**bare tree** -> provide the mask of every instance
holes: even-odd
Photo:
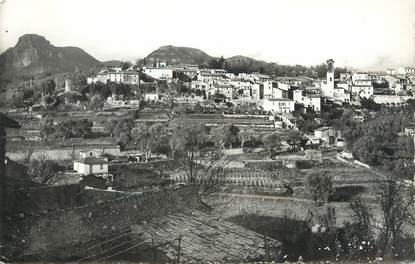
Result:
[[[345,243],[345,252],[347,255],[347,262],[353,258],[368,257],[376,254],[374,234],[372,226],[373,220],[373,216],[371,210],[360,196],[356,196],[351,200],[349,205],[352,212],[350,217],[352,221],[344,223],[344,238],[347,243]]]
[[[185,136],[182,130],[180,129],[174,129],[169,138],[169,144],[171,151],[171,158],[174,159],[175,159],[175,154],[176,152],[184,149],[185,147],[186,141]]]
[[[187,157],[182,158],[179,162],[180,166],[179,172],[184,174],[187,183],[198,187],[198,199],[202,204],[209,206],[204,202],[208,195],[215,193],[221,190],[221,187],[223,187],[224,172],[223,167],[221,160],[222,155],[220,151],[216,151],[208,152],[207,151],[191,150],[187,149]]]
[[[245,129],[239,132],[239,137],[241,141],[241,147],[244,148],[245,143],[253,138],[255,133],[252,129]]]
[[[360,196],[355,196],[350,202],[350,208],[353,212],[351,218],[352,218],[357,230],[357,234],[362,241],[365,240],[373,240],[373,233],[371,229],[373,216],[370,209],[364,202]]]
[[[380,231],[380,250],[382,255],[387,254],[391,254],[399,239],[404,233],[404,226],[412,219],[411,208],[414,203],[414,193],[413,188],[406,186],[398,181],[392,176],[388,176],[387,180],[380,182],[378,188],[377,194],[382,213],[382,223],[374,226]]]
[[[218,127],[212,128],[211,133],[212,136],[215,143],[222,149],[226,148],[225,147],[225,144],[228,142],[231,135],[230,126],[228,125],[219,125]]]
[[[47,159],[46,155],[42,154],[35,159],[30,155],[25,161],[27,179],[31,182],[35,182],[39,183],[43,185],[52,185],[59,181],[59,174],[60,166],[55,162]]]
[[[70,156],[71,160],[77,160],[79,156],[79,153],[77,153],[75,147],[73,147],[71,153],[69,153],[69,158]]]
[[[222,161],[222,152],[216,149],[208,151],[203,149],[203,146],[206,140],[207,133],[204,125],[196,124],[192,126],[184,127],[180,130],[183,137],[180,141],[180,143],[183,148],[184,156],[179,161],[179,172],[184,176],[185,180],[188,184],[196,185],[198,188],[198,198],[201,203],[208,206],[205,201],[205,199],[208,195],[219,191],[221,186],[223,186],[223,171],[224,161]]]
[[[24,156],[22,161],[23,165],[27,168],[28,167],[30,162],[32,159],[33,153],[33,149],[32,148],[28,149],[28,150],[24,152]]]
[[[160,124],[152,124],[154,125],[146,124],[141,124],[133,128],[132,132],[132,136],[136,146],[139,151],[143,153],[147,163],[150,156],[153,152],[155,148],[161,141],[166,135],[164,126]]]

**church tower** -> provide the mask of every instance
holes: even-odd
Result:
[[[327,65],[327,88],[330,90],[334,90],[334,60],[332,59],[330,59],[326,61]]]

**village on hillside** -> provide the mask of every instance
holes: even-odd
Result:
[[[372,224],[380,225],[386,213],[382,199],[395,199],[394,210],[403,210],[401,215],[393,215],[402,224],[389,237],[384,246],[394,242],[396,258],[408,258],[413,250],[406,218],[410,213],[404,193],[398,190],[412,184],[414,169],[413,138],[415,131],[413,90],[415,78],[414,68],[403,68],[381,72],[336,71],[334,59],[325,61],[325,78],[275,76],[258,72],[233,73],[222,68],[207,68],[196,65],[174,65],[155,59],[147,65],[137,66],[123,61],[118,67],[107,67],[95,72],[75,72],[64,77],[47,77],[40,82],[41,97],[24,95],[37,84],[35,80],[26,81],[20,98],[13,97],[14,108],[5,109],[2,120],[11,120],[12,125],[5,124],[5,178],[7,198],[5,204],[9,234],[5,239],[14,249],[9,256],[21,260],[42,256],[46,260],[60,259],[97,260],[134,258],[158,262],[171,261],[248,261],[287,260],[294,261],[326,259],[363,258],[377,260],[384,257],[378,237],[380,233],[371,229]],[[391,171],[397,179],[390,187]],[[385,194],[393,187],[399,194]]]
[[[402,36],[409,31],[409,0],[353,1],[275,1],[189,1],[185,0],[123,1],[119,3],[101,1],[27,1],[0,1],[0,183],[0,263],[275,263],[413,263],[415,258],[415,65],[409,59],[409,42]]]

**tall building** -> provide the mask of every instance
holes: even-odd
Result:
[[[326,61],[327,67],[326,80],[322,82],[321,87],[323,96],[329,97],[333,97],[335,85],[334,80],[334,61],[333,59],[329,59]]]
[[[327,86],[331,89],[333,90],[334,88],[334,60],[332,59],[328,59],[326,63],[327,63],[327,69],[328,67],[327,74]]]

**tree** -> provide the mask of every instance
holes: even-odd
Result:
[[[217,150],[209,151],[205,150],[204,147],[207,140],[207,133],[205,125],[202,123],[193,123],[185,122],[183,123],[176,123],[172,133],[175,139],[171,139],[171,144],[177,146],[173,148],[182,150],[182,156],[177,160],[179,165],[178,173],[180,173],[184,178],[186,183],[197,186],[198,190],[198,198],[201,203],[209,207],[204,201],[208,195],[219,190],[223,185],[223,163],[221,163],[222,152]]]
[[[221,151],[204,151],[197,148],[187,147],[186,150],[187,155],[179,161],[180,165],[179,172],[183,174],[187,183],[198,187],[198,198],[199,202],[210,208],[210,206],[206,204],[205,199],[211,194],[220,191],[223,186],[223,175],[224,173],[223,168],[224,164],[220,164],[222,155]]]
[[[365,203],[360,196],[355,196],[350,202],[349,206],[352,211],[350,218],[352,219],[351,223],[347,222],[344,225],[344,238],[346,247],[344,248],[346,252],[344,253],[348,254],[348,260],[354,257],[367,257],[375,252],[374,244],[375,246],[374,234],[372,228],[373,220],[372,222],[373,216],[369,207]]]
[[[104,101],[102,97],[99,95],[93,95],[90,99],[90,104],[89,102],[88,108],[91,110],[98,110],[102,109],[104,105]]]
[[[210,134],[211,134],[216,145],[218,145],[222,150],[227,142],[228,142],[231,135],[230,126],[228,125],[219,125],[211,130]]]
[[[373,231],[372,233],[371,228],[372,220],[373,216],[370,209],[364,202],[360,196],[356,196],[350,201],[350,205],[349,205],[353,213],[352,215],[353,223],[355,224],[357,228],[357,232],[356,234],[361,241],[368,240],[373,240]]]
[[[306,186],[310,193],[311,193],[313,201],[316,203],[321,202],[325,202],[329,199],[328,198],[333,191],[332,182],[332,181],[331,177],[326,174],[321,175],[317,174],[311,174],[307,177],[306,182]]]
[[[391,254],[397,243],[402,236],[404,231],[404,225],[409,222],[412,217],[411,212],[411,207],[414,203],[414,198],[413,187],[408,187],[397,181],[396,177],[390,176],[386,180],[379,183],[378,187],[377,196],[382,212],[382,225],[374,225],[380,232],[380,246],[381,254]]]
[[[209,62],[208,66],[210,67],[208,68],[219,69],[224,69],[226,64],[226,59],[222,56],[218,59],[213,59]]]
[[[360,102],[362,107],[369,110],[375,111],[379,111],[381,109],[381,105],[376,103],[373,99],[371,99],[361,98]]]
[[[56,86],[56,84],[54,80],[52,79],[48,79],[44,81],[43,81],[41,85],[42,89],[42,92],[46,95],[52,95],[55,90]]]
[[[281,147],[281,143],[280,136],[276,133],[273,133],[263,136],[261,140],[264,146],[268,149],[270,158],[272,157],[273,151],[274,149],[278,149]]]
[[[83,138],[91,134],[92,130],[93,122],[87,119],[73,120],[75,119],[70,119],[61,122],[57,124],[57,125],[53,127],[54,131],[54,136],[60,138],[77,138],[81,137]]]
[[[129,61],[121,61],[120,66],[123,71],[129,69],[132,65],[133,64]]]
[[[175,157],[175,152],[186,149],[185,148],[186,142],[186,137],[185,132],[184,130],[180,128],[175,128],[177,129],[174,129],[170,136],[169,140],[169,144],[171,151],[171,158],[174,159]]]
[[[244,148],[245,142],[250,141],[253,137],[255,133],[256,132],[251,129],[244,129],[239,132],[239,138],[241,142],[241,147]]]
[[[149,157],[154,151],[157,145],[164,139],[166,135],[165,126],[161,124],[150,124],[142,123],[133,128],[131,134],[134,143],[137,149],[145,155],[146,162],[148,162]]]
[[[86,74],[85,72],[74,72],[68,77],[72,82],[73,87],[83,89],[81,88],[87,85],[87,81]]]
[[[230,136],[228,138],[228,143],[230,144],[230,148],[232,148],[232,146],[237,144],[239,139],[239,131],[240,131],[238,127],[232,124],[229,128],[230,134]]]
[[[54,134],[55,131],[54,126],[54,122],[52,118],[47,118],[47,119],[41,122],[40,125],[40,133],[42,138],[45,139],[46,139],[53,134]]]
[[[299,149],[297,148],[301,147],[302,139],[302,134],[298,131],[293,129],[289,129],[291,130],[288,130],[286,135],[287,137],[287,142],[292,148],[294,150]]]
[[[320,248],[325,248],[327,247],[331,250],[319,252],[321,257],[333,257],[339,253],[340,246],[337,237],[336,215],[336,211],[334,207],[326,206],[328,207],[322,208],[326,210],[318,212],[316,218],[317,222],[321,224],[321,227],[317,233],[315,239],[312,244],[315,249]]]
[[[46,155],[41,155],[36,159],[32,158],[32,156],[28,157],[25,161],[27,168],[27,175],[30,181],[39,183],[44,185],[48,185],[50,186],[56,183],[59,179],[59,174],[60,168],[59,164],[53,161],[47,159]]]

